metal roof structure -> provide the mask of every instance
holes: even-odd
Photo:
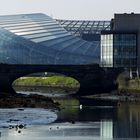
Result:
[[[58,64],[99,64],[100,56],[100,48],[99,50],[100,43],[99,41],[95,42],[89,42],[82,39],[78,37],[76,37],[66,30],[53,19],[50,17],[44,14],[40,13],[35,13],[37,14],[26,14],[16,15],[0,16],[0,63],[17,64]],[[104,27],[108,26],[109,22],[108,24],[104,26]]]
[[[57,22],[68,31],[75,35],[76,36],[82,37],[82,34],[100,34],[102,30],[103,31],[107,31],[111,30],[111,21],[90,21],[86,20],[88,21],[84,20],[86,21],[82,20],[62,20],[56,19]]]

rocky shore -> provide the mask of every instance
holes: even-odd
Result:
[[[31,91],[35,92],[50,93],[58,92],[56,93],[66,93],[70,94],[75,93],[78,91],[79,87],[75,86],[13,86],[14,90],[17,91],[24,91],[33,92]]]
[[[18,94],[12,95],[6,94],[2,93],[4,94],[0,94],[0,108],[40,108],[55,109],[59,109],[59,104],[54,102],[51,98],[40,95],[33,94],[27,95]]]
[[[140,102],[140,92],[126,92],[128,93],[124,92],[125,93],[121,92],[117,92],[113,93],[107,93],[95,95],[89,96],[86,97],[88,98],[97,99],[100,100],[113,101],[117,101],[120,102],[118,101],[123,102]]]

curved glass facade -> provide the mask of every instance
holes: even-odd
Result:
[[[90,64],[94,63],[99,64],[100,58],[100,43],[99,41],[92,43],[94,42],[89,42],[82,39],[74,36],[69,32],[67,31],[54,20],[50,17],[46,15],[42,14],[23,14],[23,15],[1,16],[0,17],[0,63],[15,64]]]

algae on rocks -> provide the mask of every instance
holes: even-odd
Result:
[[[46,108],[59,109],[59,104],[54,102],[51,98],[40,95],[34,94],[26,95],[18,94],[13,96],[2,94],[0,94],[0,108],[22,108],[20,107],[25,108]]]

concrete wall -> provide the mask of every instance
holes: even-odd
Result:
[[[114,30],[123,31],[137,31],[138,33],[137,40],[138,40],[137,44],[138,42],[138,61],[137,61],[139,68],[140,66],[140,14],[136,14],[132,13],[130,14],[115,14],[114,21],[114,28],[113,28]]]

